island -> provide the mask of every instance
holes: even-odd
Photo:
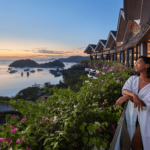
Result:
[[[89,60],[89,56],[71,56],[67,58],[59,58],[58,60],[62,62],[77,62],[78,63],[82,61],[83,60]]]
[[[38,67],[43,68],[54,68],[58,67],[61,68],[66,66],[60,61],[58,60],[54,60],[56,61],[40,64],[39,64],[33,60],[27,59],[20,59],[22,60],[17,60],[13,62],[8,66],[10,67],[14,67],[18,68],[29,67],[40,68]]]

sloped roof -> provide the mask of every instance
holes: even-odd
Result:
[[[95,49],[97,45],[93,44],[90,44],[90,46],[94,49]]]
[[[88,53],[86,54],[91,53],[89,52],[93,49],[94,51],[97,45],[93,44],[89,44],[85,50],[84,53]]]
[[[118,22],[117,30],[116,41],[118,42],[122,42],[124,37],[124,36],[127,26],[128,21],[126,19],[125,21],[124,10],[122,9],[120,9],[119,17]]]
[[[116,41],[116,39],[117,31],[110,31],[106,44],[106,48],[109,48],[113,40]]]
[[[6,106],[8,105],[3,104],[1,105],[0,103],[0,112],[15,111],[18,111],[16,110],[10,105]]]
[[[105,46],[107,41],[108,40],[100,40],[103,44]]]
[[[99,51],[104,47],[105,47],[107,40],[99,40],[97,45],[95,49],[95,51]]]
[[[116,38],[117,32],[118,31],[111,31],[115,38]]]

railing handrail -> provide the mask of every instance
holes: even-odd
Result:
[[[122,114],[120,118],[119,124],[118,125],[114,136],[110,147],[109,150],[114,150],[118,137],[120,130],[121,127],[123,123],[126,109],[127,107],[128,101],[126,101]]]

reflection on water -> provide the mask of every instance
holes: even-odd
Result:
[[[37,72],[33,73],[30,73],[29,77],[28,75],[27,77],[27,72],[24,72],[24,69],[18,68],[14,68],[15,70],[17,69],[18,71],[18,72],[10,74],[8,71],[8,65],[14,60],[0,60],[0,96],[14,96],[21,90],[30,86],[31,86],[36,83],[37,84],[44,84],[45,82],[49,82],[52,84],[58,84],[60,80],[63,80],[62,76],[58,77],[55,77],[50,73],[49,72],[50,69],[55,69],[53,68],[43,68],[43,71],[37,71],[37,68],[33,68],[30,70],[34,70]],[[71,67],[73,65],[77,63],[64,63],[65,65],[65,69],[67,69]],[[50,61],[35,61],[38,63],[43,63],[48,62]],[[23,76],[21,76],[21,74],[23,71]]]

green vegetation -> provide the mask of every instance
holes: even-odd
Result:
[[[44,90],[45,89],[41,89],[37,87],[29,87],[27,88],[22,90],[13,98],[16,99],[21,99],[35,101],[41,94]]]
[[[11,148],[14,150],[22,149],[23,150],[89,150],[93,150],[95,146],[99,150],[101,146],[107,150],[109,148],[118,123],[122,112],[122,107],[116,106],[114,105],[116,101],[121,95],[121,90],[123,85],[133,72],[132,69],[115,62],[102,62],[95,61],[87,63],[89,65],[99,69],[100,73],[97,80],[88,79],[90,83],[88,84],[83,83],[78,92],[74,92],[70,87],[65,89],[61,88],[54,87],[49,89],[50,93],[53,89],[53,95],[49,96],[46,102],[36,103],[27,103],[27,101],[19,100],[11,100],[10,103],[14,108],[21,112],[24,118],[20,122],[17,117],[12,117],[8,114],[7,117],[8,123],[1,127],[0,128],[0,138],[1,140],[0,147],[4,150]]]

